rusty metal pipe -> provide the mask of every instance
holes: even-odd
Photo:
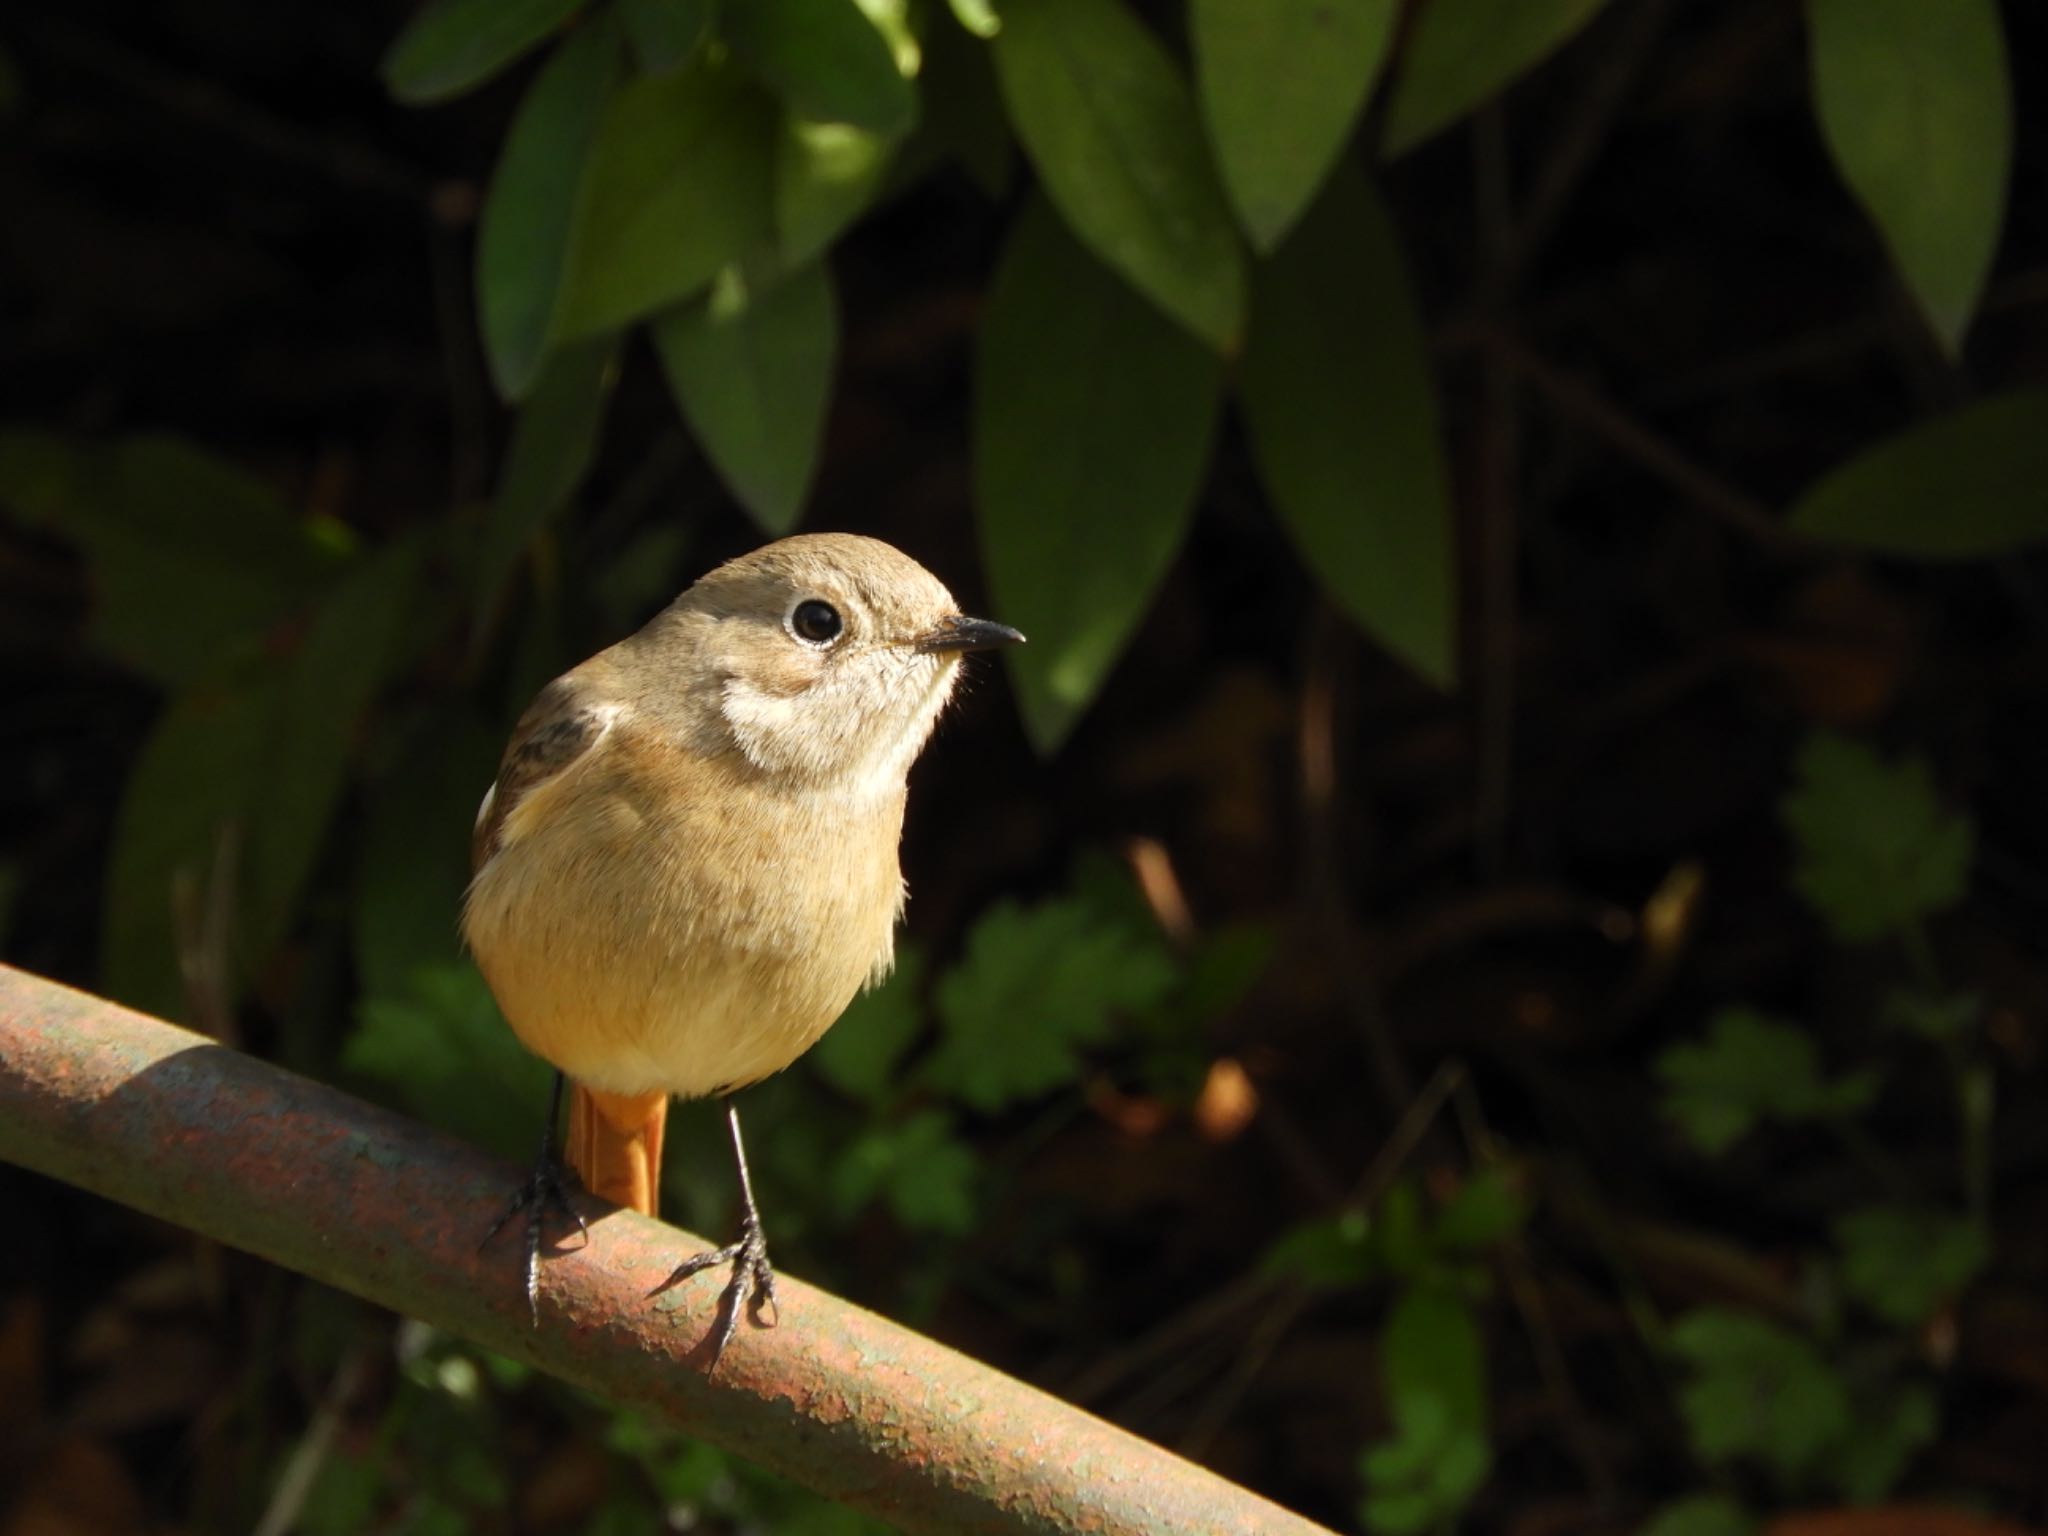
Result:
[[[703,1364],[719,1286],[708,1281],[649,1296],[703,1240],[635,1214],[590,1205],[591,1251],[570,1250],[544,1264],[540,1327],[528,1322],[515,1237],[479,1253],[477,1244],[518,1175],[464,1143],[166,1023],[0,965],[0,1156],[197,1231],[523,1361],[613,1401],[647,1410],[682,1430],[912,1532],[1118,1536],[1330,1536],[1327,1531],[1139,1438],[825,1292],[784,1278],[780,1326],[742,1329],[712,1377]]]

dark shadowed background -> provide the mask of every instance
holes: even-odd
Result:
[[[778,1262],[1098,1411],[1338,1528],[1377,1531],[1941,1532],[2048,1521],[2048,586],[2048,186],[2037,13],[1984,0],[1423,0],[1016,0],[1004,5],[771,0],[442,0],[434,7],[81,0],[0,19],[0,953],[524,1156],[546,1092],[455,942],[470,820],[510,723],[538,684],[632,628],[708,566],[795,527],[885,537],[1033,642],[1014,662],[981,658],[912,781],[903,964],[805,1060],[744,1103]],[[857,1531],[872,1525],[496,1358],[54,1184],[0,1169],[0,1533]],[[735,1220],[719,1116],[687,1105],[672,1117],[667,1214],[709,1235]]]

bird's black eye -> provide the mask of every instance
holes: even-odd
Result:
[[[807,643],[823,645],[835,640],[842,632],[844,622],[838,610],[829,603],[814,598],[798,603],[791,612],[790,626],[796,636]]]

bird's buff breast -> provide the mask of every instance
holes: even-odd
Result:
[[[507,839],[473,882],[464,913],[464,934],[512,1028],[526,1046],[579,1082],[607,1092],[701,1096],[754,1082],[787,1066],[827,1029],[874,971],[887,965],[902,891],[897,859],[903,800],[849,805],[827,795],[644,796],[626,782],[604,788],[553,782],[539,786],[507,819]],[[724,814],[704,814],[709,800]]]

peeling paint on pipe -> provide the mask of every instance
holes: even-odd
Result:
[[[708,1281],[649,1296],[703,1240],[634,1214],[588,1203],[592,1250],[569,1249],[543,1265],[541,1327],[529,1326],[519,1272],[519,1242],[510,1234],[480,1254],[476,1245],[520,1175],[450,1137],[151,1017],[0,965],[0,1156],[191,1229],[523,1361],[613,1401],[650,1411],[675,1427],[914,1533],[1083,1533],[1104,1536],[1330,1536],[1329,1532],[1089,1414],[813,1287],[779,1276],[780,1326],[742,1327],[712,1379],[703,1370],[720,1285]]]

